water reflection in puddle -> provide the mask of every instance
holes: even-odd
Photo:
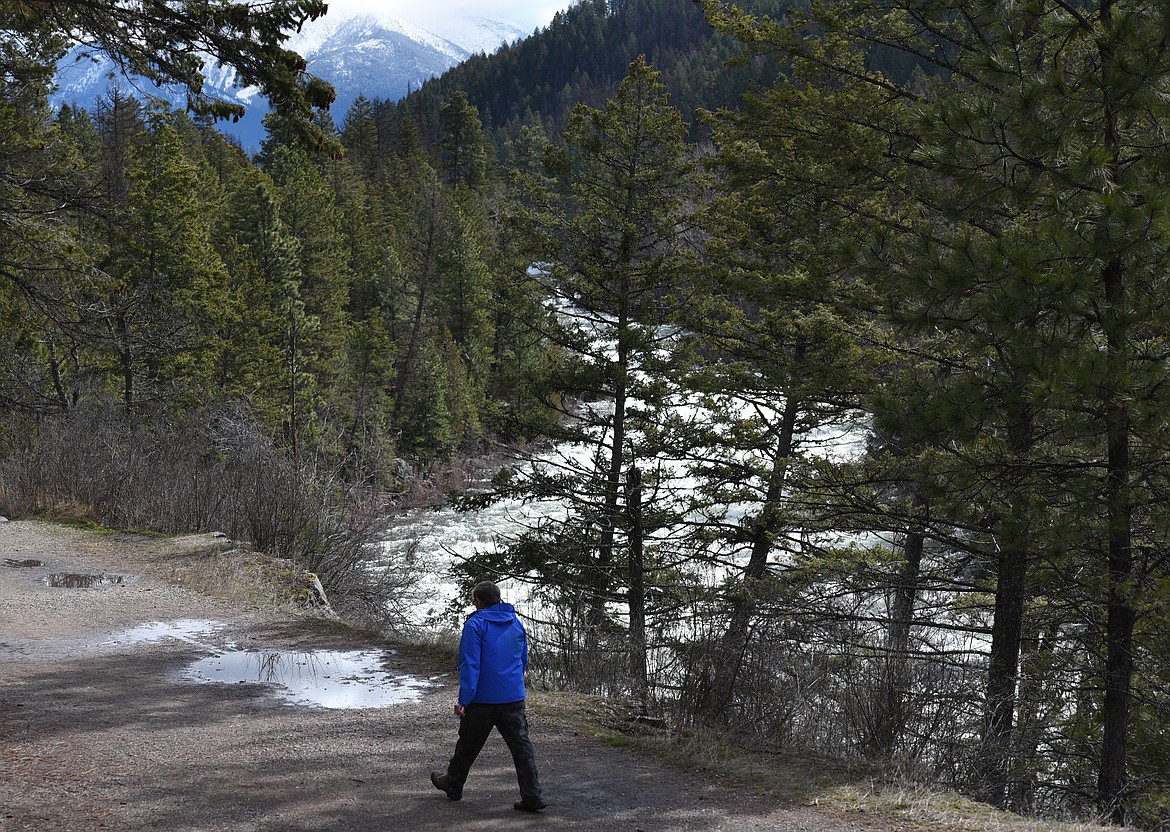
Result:
[[[225,622],[205,619],[182,619],[170,621],[153,621],[113,633],[107,641],[102,642],[103,646],[115,644],[123,645],[144,644],[157,642],[167,638],[203,646],[202,638],[210,635],[226,626]]]
[[[258,683],[272,686],[273,692],[289,703],[332,709],[385,707],[419,699],[432,682],[386,669],[384,665],[388,655],[383,651],[309,651],[272,650],[268,651],[234,651],[208,657],[191,664],[185,673],[186,678],[201,683]]]
[[[137,580],[137,576],[114,574],[55,573],[47,576],[43,579],[45,584],[50,587],[69,588],[91,588],[126,585]]]
[[[43,561],[34,559],[18,559],[4,558],[4,566],[9,567],[38,567],[46,565]]]

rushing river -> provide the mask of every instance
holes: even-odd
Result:
[[[456,566],[478,554],[494,551],[543,519],[567,517],[567,506],[559,500],[532,500],[509,499],[475,511],[457,511],[451,507],[411,509],[396,516],[385,543],[387,559],[413,571],[417,583],[406,616],[410,624],[457,628],[462,619],[471,609],[470,604],[459,596],[453,570]],[[848,459],[864,451],[864,433],[853,425],[824,429],[804,439],[810,453],[836,459]],[[519,465],[551,466],[564,470],[584,470],[589,464],[592,446],[577,444],[563,444],[531,461],[520,461]],[[679,463],[667,461],[662,468],[674,472],[671,486],[675,491],[693,488],[695,484]],[[523,613],[527,597],[526,587],[504,579],[500,584],[506,600],[515,601]],[[728,506],[726,520],[735,521],[751,506]],[[612,408],[612,404],[602,403],[598,409]]]
[[[410,623],[456,626],[471,606],[458,597],[453,567],[475,555],[493,551],[543,519],[567,517],[567,504],[557,500],[505,500],[478,511],[458,512],[451,508],[413,510],[397,516],[384,546],[388,561],[412,570],[418,588],[406,609],[400,608]],[[774,408],[728,396],[702,405],[685,391],[676,387],[671,395],[662,394],[670,417],[684,423],[728,426],[728,421],[776,428],[780,415]],[[590,344],[590,354],[581,356],[585,362],[610,362],[616,359],[616,321],[611,316],[583,311],[569,297],[554,292],[548,303],[563,327],[576,333],[581,342]],[[854,413],[839,424],[826,426],[800,437],[801,454],[845,460],[864,452],[864,417]],[[571,474],[590,472],[598,442],[588,441],[582,444],[563,444],[536,459],[516,462],[520,466],[543,466]],[[662,457],[638,463],[646,470],[654,469],[661,487],[678,501],[697,486],[684,461]],[[613,411],[612,399],[580,405],[577,415],[594,425],[606,424]],[[711,455],[731,464],[752,463],[759,471],[770,467],[770,453],[753,460],[726,447],[711,448]],[[659,357],[666,360],[682,332],[669,326],[655,327],[654,340]],[[722,522],[735,522],[757,505],[730,505],[719,508]],[[521,607],[527,600],[526,588],[501,580],[505,597]],[[593,428],[591,436],[601,442],[600,428]],[[702,523],[706,518],[692,515],[691,523]],[[640,404],[630,399],[630,412]],[[542,274],[533,266],[530,277]],[[660,533],[669,537],[672,529]]]

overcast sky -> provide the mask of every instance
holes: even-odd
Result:
[[[516,23],[528,33],[549,23],[556,12],[571,5],[572,0],[327,0],[330,10],[344,11],[355,10],[388,12],[407,21],[422,24],[429,19],[439,19],[450,16],[465,16],[495,19]]]

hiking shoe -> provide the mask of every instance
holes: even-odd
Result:
[[[450,800],[457,801],[461,799],[461,794],[454,793],[450,788],[448,776],[444,773],[440,771],[432,771],[430,777],[432,784],[439,790],[444,792]]]
[[[541,801],[537,803],[532,803],[522,800],[515,803],[513,807],[516,810],[530,812],[540,812],[545,809],[547,805],[545,802]]]

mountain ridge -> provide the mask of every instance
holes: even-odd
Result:
[[[312,21],[290,37],[286,45],[306,58],[308,72],[333,84],[337,97],[329,113],[339,125],[351,103],[360,95],[373,100],[397,101],[458,63],[521,38],[524,33],[514,21],[477,17],[452,17],[439,25],[414,23],[388,13],[359,12]],[[126,78],[109,58],[91,56],[85,47],[76,47],[59,62],[56,88],[50,100],[56,106],[66,103],[92,111],[113,83],[127,87],[140,99],[158,99],[172,107],[186,107],[186,91],[176,88],[161,88],[140,78]],[[206,88],[215,96],[247,107],[246,115],[237,122],[219,122],[216,127],[238,139],[249,150],[257,150],[264,135],[263,119],[269,108],[256,87],[237,87],[235,73],[209,61],[205,66]]]

